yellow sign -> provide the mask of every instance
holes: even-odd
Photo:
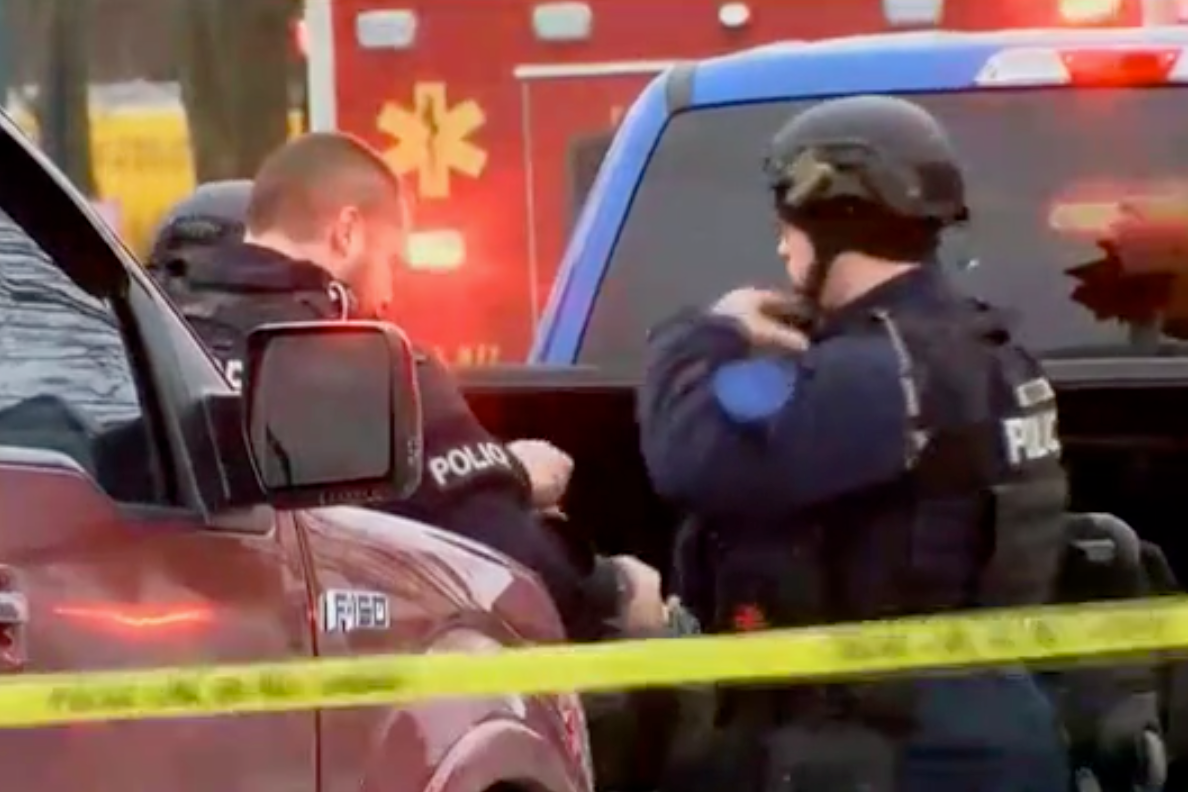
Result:
[[[428,198],[445,198],[450,196],[452,172],[457,171],[471,178],[481,175],[487,160],[487,153],[468,138],[485,123],[485,113],[475,101],[467,100],[451,107],[448,103],[445,82],[423,82],[415,84],[413,108],[408,109],[394,102],[385,103],[376,121],[377,129],[396,140],[396,144],[384,152],[385,159],[399,175],[417,173],[420,196]]]
[[[100,201],[119,208],[119,224],[113,226],[132,247],[142,253],[146,253],[159,220],[174,203],[189,194],[195,186],[191,144],[184,111],[180,105],[166,105],[161,107],[121,109],[92,108],[90,117],[91,151]],[[35,140],[38,133],[35,120],[31,115],[18,109],[13,118]],[[290,113],[290,133],[299,134],[302,123],[300,113]]]
[[[1052,664],[1085,657],[1153,659],[1151,653],[1188,647],[1188,597],[1178,596],[1133,601],[969,613],[734,635],[527,647],[486,654],[405,654],[241,665],[42,675],[15,675],[0,681],[0,729],[84,721],[157,718],[389,705],[445,696],[535,695],[719,682],[865,678],[931,669],[1038,662]]]

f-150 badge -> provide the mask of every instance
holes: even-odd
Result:
[[[323,592],[319,599],[319,625],[322,632],[351,632],[357,630],[378,630],[387,629],[390,625],[390,614],[389,599],[387,595],[373,591],[357,590],[330,589]]]

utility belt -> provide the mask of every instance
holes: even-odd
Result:
[[[694,746],[695,750],[679,753],[659,787],[660,792],[864,792],[893,792],[897,789],[906,734],[912,728],[900,720],[898,713],[911,709],[900,705],[891,707],[892,719],[886,720],[887,708],[865,696],[865,685],[818,685],[793,688],[731,688],[719,690],[718,719]]]
[[[743,686],[723,686],[718,691],[716,723],[719,727],[753,727],[759,731],[793,724],[817,728],[840,723],[860,724],[891,738],[903,737],[915,730],[918,693],[911,680],[884,680],[879,682],[799,685],[789,684],[757,687]]]
[[[718,560],[714,571],[713,614],[707,625],[712,633],[735,633],[777,628],[808,627],[840,619],[829,618],[834,591],[831,579],[837,572],[822,556],[815,531],[802,532],[806,543],[797,546],[777,540],[727,550],[720,546],[711,528],[703,539]],[[735,684],[718,686],[716,722],[719,728],[751,728],[764,731],[790,724],[822,726],[831,723],[860,723],[889,736],[909,733],[915,726],[916,694],[912,680],[881,680],[867,683],[799,684],[795,682],[759,685]]]
[[[983,501],[969,498],[958,510],[908,502],[905,509],[867,510],[871,503],[851,504],[857,513],[814,526],[798,525],[795,542],[788,541],[792,532],[730,548],[716,543],[713,529],[707,534],[714,566],[712,632],[730,633],[885,618],[982,606],[1043,601],[1041,578],[1055,579],[1046,560],[1029,570],[1017,560],[1024,549],[1036,560],[1058,547],[1062,520],[1048,516],[1063,491],[1063,481],[1039,481],[993,488]],[[752,720],[770,724],[857,721],[885,734],[896,735],[914,731],[919,687],[911,678],[862,683],[769,685],[764,687],[730,686],[721,688],[719,721]],[[1002,559],[991,550],[982,555],[983,540],[994,535],[998,550],[1015,550]],[[864,512],[883,515],[877,525],[862,519]],[[884,507],[896,498],[894,491],[870,497],[885,497]],[[944,511],[958,511],[958,519],[944,520]]]

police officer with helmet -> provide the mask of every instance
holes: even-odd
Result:
[[[1067,484],[1055,432],[1056,398],[1036,359],[1014,341],[1002,314],[957,292],[936,260],[943,232],[968,220],[963,177],[946,131],[924,109],[902,98],[859,96],[821,102],[793,117],[776,135],[765,167],[780,229],[779,248],[791,284],[789,294],[743,287],[724,296],[709,309],[680,315],[653,331],[639,405],[643,452],[656,489],[693,515],[682,547],[681,594],[713,631],[853,621],[1049,601],[1063,552]],[[716,747],[675,771],[671,787],[825,790],[974,790],[1016,792],[1066,789],[1070,778],[1057,716],[1029,673],[1021,669],[995,669],[927,679],[722,690]]]

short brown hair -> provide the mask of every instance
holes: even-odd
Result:
[[[312,235],[331,213],[346,205],[355,205],[366,209],[387,202],[394,204],[400,199],[401,183],[378,153],[361,140],[345,134],[333,132],[307,133],[286,143],[267,158],[256,175],[246,215],[248,233],[257,234],[278,231],[298,240]]]

